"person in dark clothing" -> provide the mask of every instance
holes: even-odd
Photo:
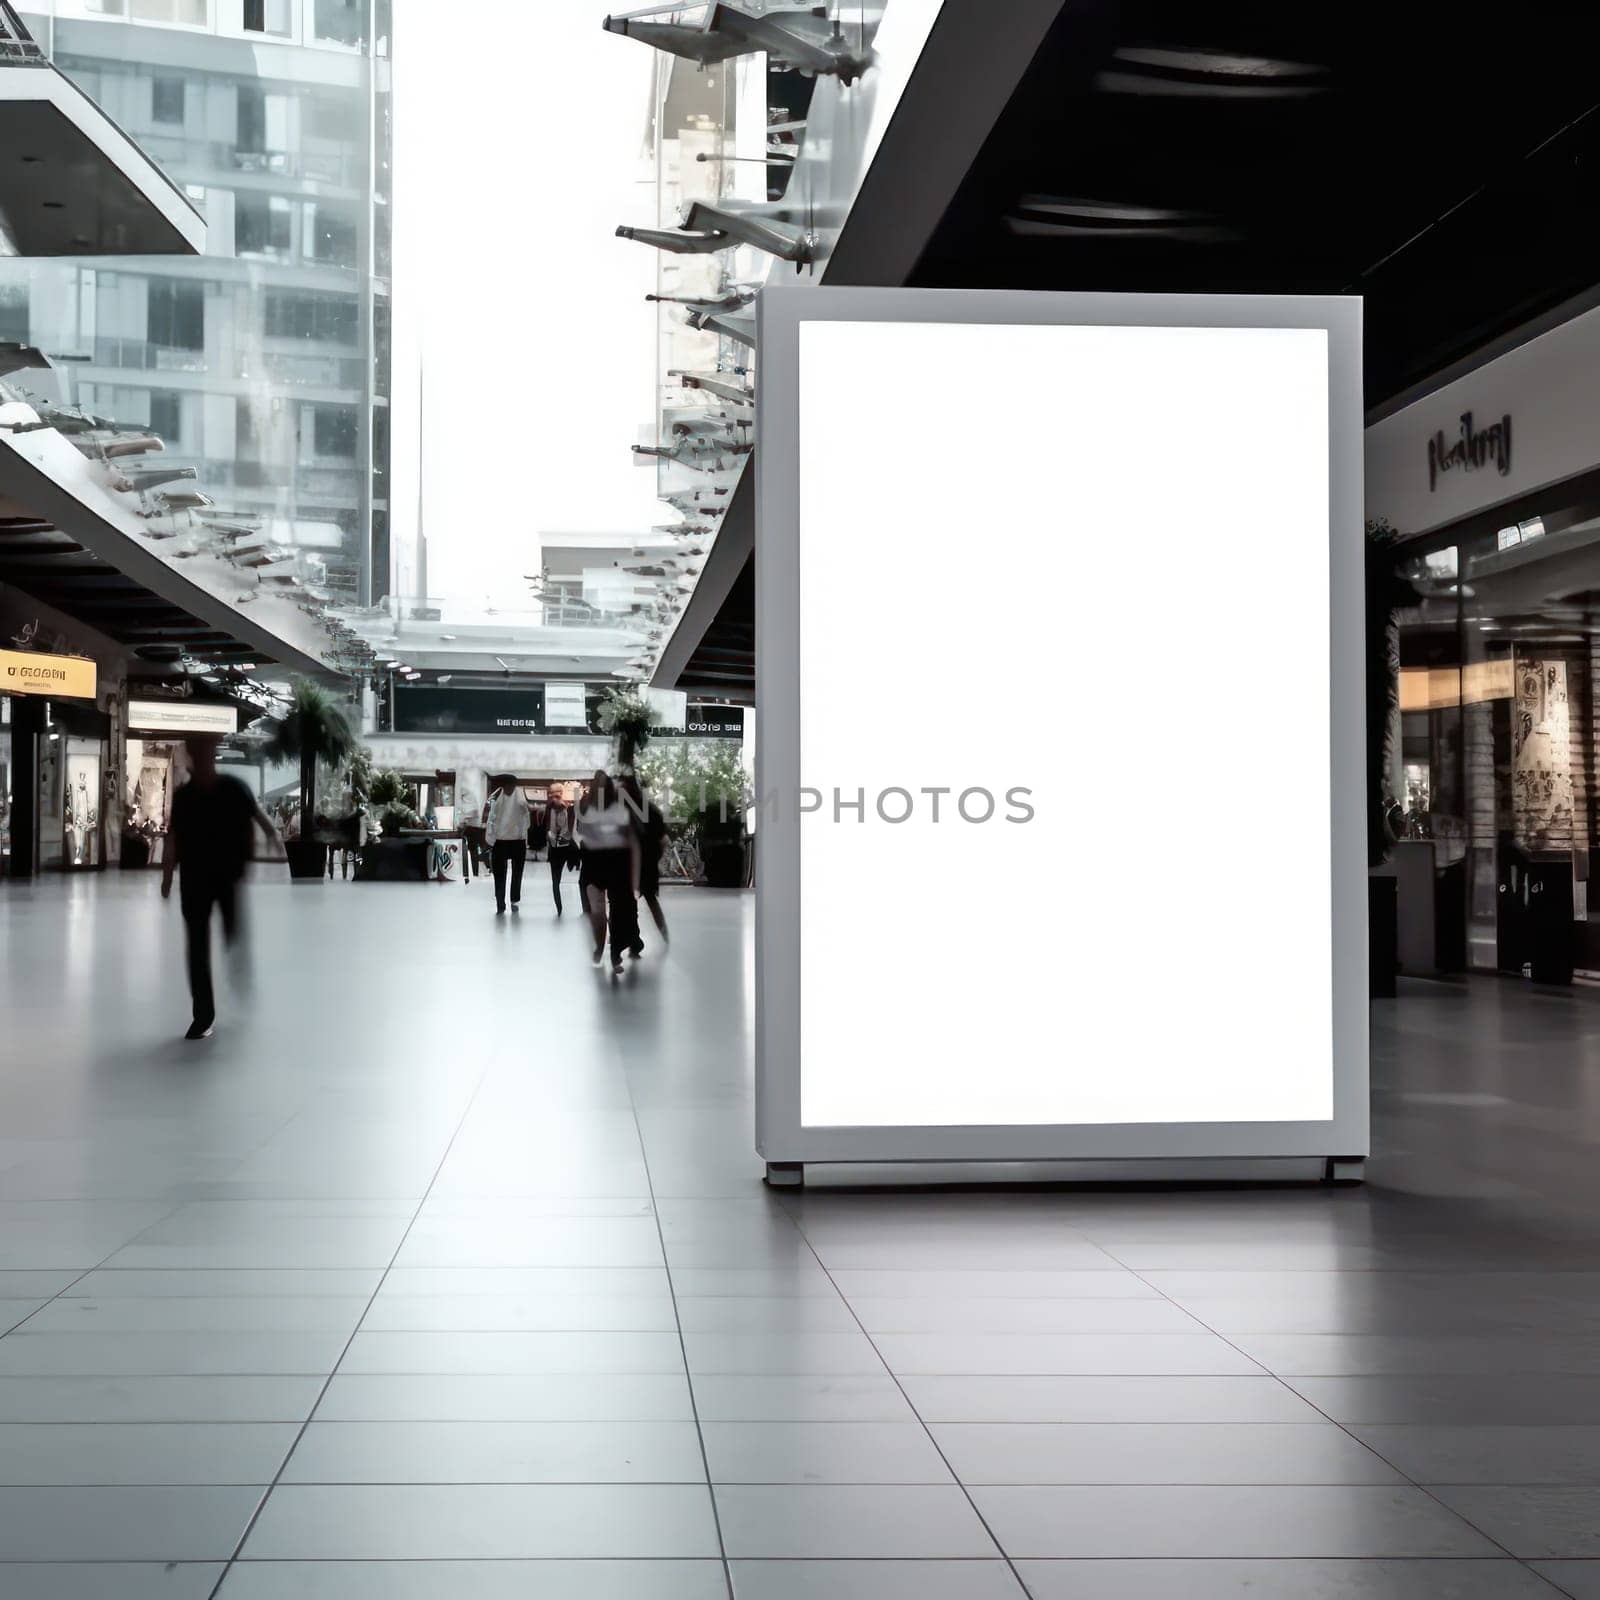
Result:
[[[667,835],[666,819],[653,797],[639,783],[636,777],[630,775],[620,780],[619,787],[634,818],[639,840],[639,897],[644,901],[665,946],[670,943],[667,924],[660,902],[660,863]],[[633,950],[636,957],[643,952],[643,940],[636,937]]]
[[[581,881],[594,938],[593,960],[597,965],[603,958],[609,929],[613,973],[620,974],[624,968],[624,952],[642,950],[638,934],[636,897],[638,893],[639,843],[631,814],[615,782],[603,771],[597,771],[593,783],[579,804],[574,828],[584,857]]]
[[[561,887],[562,876],[569,866],[575,870],[579,864],[579,854],[574,838],[573,811],[558,792],[552,796],[547,819],[547,843],[553,895],[558,918],[563,914]]]
[[[187,741],[192,777],[173,796],[168,850],[163,871],[162,897],[170,898],[175,871],[180,875],[180,904],[186,932],[188,972],[193,1004],[193,1021],[185,1037],[190,1040],[206,1039],[214,1031],[215,1005],[211,963],[210,919],[213,907],[219,911],[225,940],[231,947],[241,936],[241,887],[251,853],[253,829],[259,826],[269,839],[277,840],[277,833],[248,789],[237,779],[216,771],[216,740],[197,738]]]
[[[480,806],[472,799],[464,797],[460,813],[464,845],[463,851],[464,872],[475,878],[481,875],[481,868],[487,856],[486,828],[488,807],[487,803]]]

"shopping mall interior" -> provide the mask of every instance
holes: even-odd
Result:
[[[1546,0],[1475,23],[1258,0],[669,0],[610,15],[584,0],[0,0],[0,1597],[29,1600],[1600,1600],[1600,894],[1600,333],[1598,15]]]

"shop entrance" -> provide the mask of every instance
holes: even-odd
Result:
[[[107,762],[110,745],[110,717],[91,706],[18,697],[9,702],[9,735],[0,764],[4,793],[0,801],[0,837],[6,873],[25,876],[34,871],[102,870],[106,863]]]
[[[1600,681],[1600,505],[1563,506],[1493,528],[1466,529],[1406,563],[1421,603],[1401,617],[1401,705],[1389,781],[1402,809],[1393,867],[1398,880],[1403,971],[1497,970],[1549,982],[1570,982],[1574,969],[1600,972],[1600,903],[1590,906],[1591,861],[1600,837],[1600,771],[1597,767],[1595,727]]]

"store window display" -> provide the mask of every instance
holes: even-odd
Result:
[[[1588,506],[1555,507],[1520,522],[1443,532],[1430,537],[1431,549],[1405,555],[1402,569],[1420,597],[1401,622],[1401,733],[1392,780],[1405,809],[1400,849],[1431,849],[1439,970],[1492,970],[1557,977],[1569,968],[1600,972],[1600,906],[1588,890],[1595,852],[1600,846],[1600,774],[1595,741],[1600,714],[1600,520]]]
[[[126,822],[124,832],[123,866],[160,866],[165,858],[170,827],[172,797],[188,776],[189,769],[185,745],[182,739],[166,740],[130,738],[127,742],[126,777]]]
[[[68,738],[63,781],[63,866],[69,869],[95,867],[103,865],[103,790],[101,780],[104,746],[100,741]]]
[[[70,728],[82,725],[82,716],[57,715],[54,707],[38,747],[37,794],[38,859],[41,867],[48,870],[93,870],[104,866],[105,771],[107,740],[83,732],[73,733]]]

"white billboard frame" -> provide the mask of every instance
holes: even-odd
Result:
[[[771,287],[758,300],[757,597],[757,791],[778,801],[763,811],[756,917],[756,1143],[772,1182],[798,1183],[807,1164],[976,1163],[1139,1163],[1183,1164],[1319,1159],[1329,1176],[1357,1177],[1370,1143],[1365,785],[1362,310],[1359,298]],[[781,803],[801,790],[800,340],[802,324],[815,321],[1322,330],[1327,334],[1330,648],[1332,995],[1332,1118],[1323,1122],[1235,1121],[949,1126],[807,1126],[802,1119],[801,978],[801,825],[796,806]],[[893,905],[893,883],[862,885],[862,896]],[[866,916],[859,906],[828,908],[834,918]],[[930,632],[926,658],[932,671],[941,654]]]

